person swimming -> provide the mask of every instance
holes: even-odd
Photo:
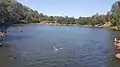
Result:
[[[53,47],[54,51],[58,51],[58,48],[56,48],[55,43]]]
[[[54,43],[53,50],[56,51],[62,51],[64,49],[61,47],[57,47]]]

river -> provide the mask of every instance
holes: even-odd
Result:
[[[89,28],[73,26],[54,26],[38,24],[32,24],[28,25],[20,25],[9,27],[7,30],[8,32],[4,39],[4,44],[1,48],[0,46],[0,67],[120,67],[120,65],[116,60],[114,57],[114,53],[115,53],[114,49],[114,45],[113,43],[114,37],[120,34],[120,32],[115,31],[105,28]]]

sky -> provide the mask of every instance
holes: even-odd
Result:
[[[42,13],[46,15],[53,16],[68,16],[78,18],[79,16],[86,17],[91,16],[97,13],[98,12],[100,14],[106,14],[111,8],[112,4],[116,1],[119,1],[117,0],[18,0],[18,2],[22,3],[22,4],[31,8],[34,10],[36,10],[40,13]]]

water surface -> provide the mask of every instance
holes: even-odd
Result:
[[[30,25],[20,25],[11,27],[6,31],[9,31],[7,35],[4,40],[4,46],[0,48],[0,67],[120,67],[119,65],[114,58],[114,49],[113,40],[115,36],[119,35],[119,32],[113,31],[109,29],[105,28],[88,28],[72,26],[58,26],[42,25],[32,24]],[[59,50],[55,50],[54,47],[58,49]],[[15,58],[12,57],[16,56],[15,57]]]

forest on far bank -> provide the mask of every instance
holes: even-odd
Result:
[[[96,14],[91,16],[92,17],[81,17],[77,18],[66,16],[65,17],[61,16],[49,16],[45,15],[42,13],[38,13],[38,11],[33,10],[30,8],[20,3],[15,0],[0,0],[0,23],[1,25],[6,24],[6,25],[9,24],[22,24],[37,23],[43,23],[41,22],[48,23],[52,23],[67,24],[85,25],[89,25],[93,26],[98,25],[96,26],[101,26],[105,25],[109,27],[115,27],[119,28],[120,26],[120,1],[117,1],[114,3],[113,4],[110,10],[111,11],[108,11],[106,15],[100,15],[100,14],[96,12]]]

